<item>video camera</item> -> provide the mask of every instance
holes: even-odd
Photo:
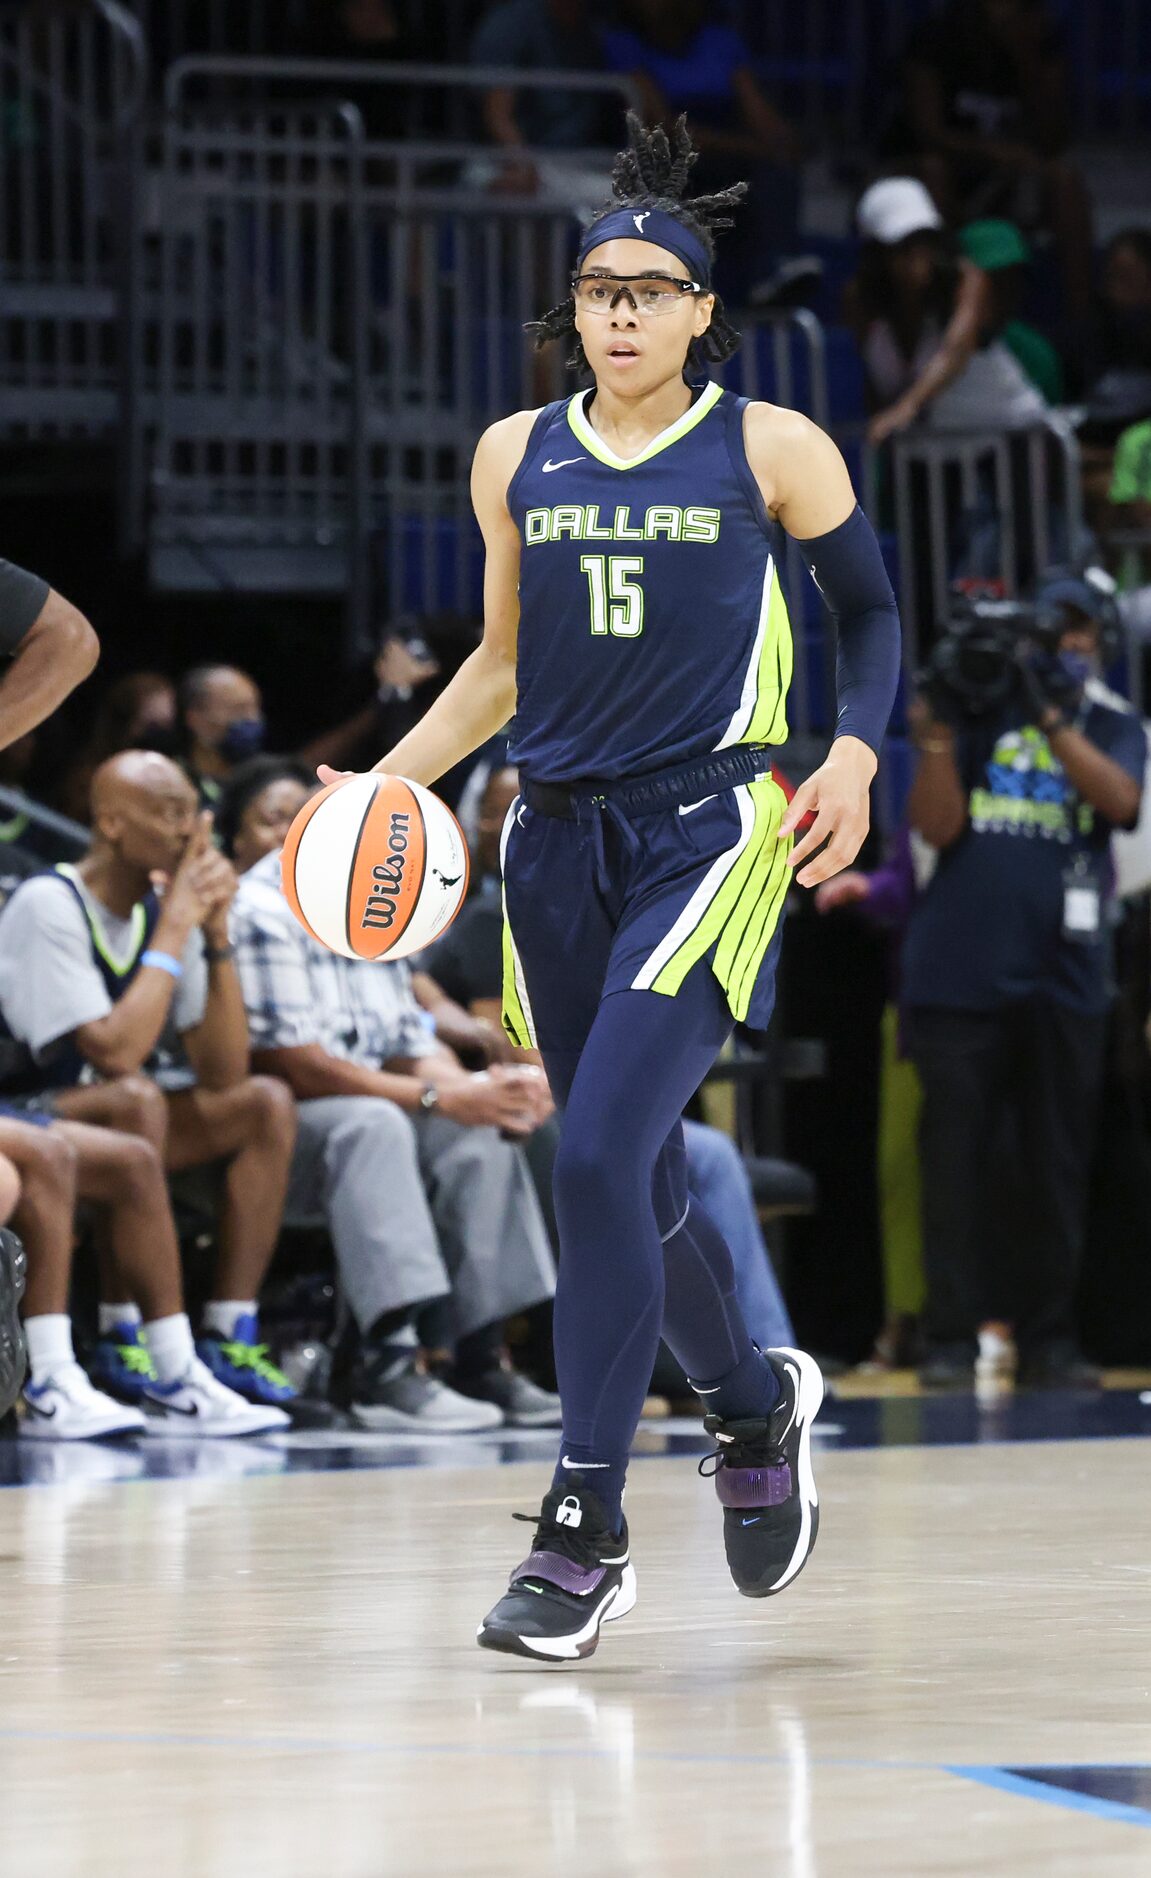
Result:
[[[1109,665],[1121,650],[1121,632],[1112,581],[1099,569],[1082,573],[1052,573],[1040,584],[1033,602],[955,595],[953,609],[916,682],[942,720],[961,721],[982,717],[1030,689],[1025,680],[1042,676],[1044,690],[1059,691],[1058,657],[1061,640],[1072,626],[1086,620],[1098,630],[1101,661]]]

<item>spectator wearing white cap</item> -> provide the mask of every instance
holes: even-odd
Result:
[[[1039,420],[1046,404],[1003,344],[994,338],[993,296],[986,273],[957,251],[945,234],[942,217],[926,187],[915,177],[885,177],[868,187],[857,207],[857,225],[864,242],[859,271],[846,292],[845,315],[861,347],[873,412],[867,434],[874,445],[923,419],[938,428],[1012,427]]]

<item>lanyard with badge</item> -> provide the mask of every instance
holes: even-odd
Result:
[[[1065,941],[1079,945],[1097,945],[1102,937],[1102,896],[1099,878],[1089,856],[1081,851],[1063,871],[1063,911],[1061,936]],[[1068,802],[1068,812],[1074,828],[1084,804],[1078,793],[1073,791]],[[1072,728],[1082,730],[1087,713],[1085,699]]]

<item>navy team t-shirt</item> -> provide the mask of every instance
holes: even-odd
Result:
[[[1095,943],[1063,935],[1065,880],[1080,857],[1104,902],[1110,886],[1109,843],[1113,828],[1078,797],[1042,731],[1024,721],[1021,708],[977,725],[958,739],[958,759],[969,802],[969,824],[957,841],[940,855],[938,868],[912,915],[904,956],[903,995],[907,1005],[988,1011],[1038,996],[1087,1013],[1104,1010],[1111,995],[1111,961],[1105,914]],[[1140,719],[1132,713],[1092,701],[1082,727],[1086,737],[1142,784],[1147,758],[1146,738]]]

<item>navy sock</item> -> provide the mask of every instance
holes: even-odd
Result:
[[[569,1493],[575,1487],[593,1492],[605,1509],[609,1531],[617,1537],[622,1529],[622,1500],[626,1475],[626,1462],[605,1462],[591,1451],[576,1444],[565,1444],[553,1476],[552,1486]]]
[[[710,1381],[690,1379],[692,1388],[699,1396],[705,1413],[718,1415],[727,1420],[767,1417],[780,1397],[780,1386],[774,1370],[759,1350],[753,1347],[731,1370]]]

